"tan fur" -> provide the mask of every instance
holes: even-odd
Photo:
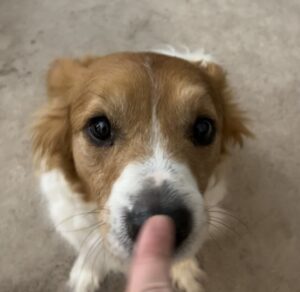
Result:
[[[226,154],[227,146],[231,143],[236,144],[243,145],[243,137],[253,137],[253,135],[246,125],[247,124],[247,120],[243,111],[241,111],[239,107],[234,100],[232,96],[231,90],[227,83],[226,73],[220,65],[214,63],[210,63],[206,66],[202,67],[205,72],[210,80],[210,88],[211,92],[215,97],[215,104],[216,108],[219,108],[223,123],[222,132],[223,137],[222,142],[222,152]]]

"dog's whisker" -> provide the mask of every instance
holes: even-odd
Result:
[[[226,207],[226,209],[224,206],[220,206],[220,205],[218,202],[217,204],[211,205],[207,205],[208,210],[209,209],[213,209],[214,208],[220,210],[226,211],[232,213],[234,213],[234,211],[229,209],[229,208]]]
[[[92,263],[92,270],[94,270],[94,267],[100,254],[101,253],[96,253],[96,254]],[[92,280],[94,280],[94,274],[92,274],[92,278],[93,276]]]
[[[227,224],[223,222],[218,220],[215,218],[210,217],[210,218],[209,222],[211,223],[213,222],[217,224],[219,224],[225,228],[229,231],[236,235],[240,240],[241,236],[242,235],[237,232],[237,231]]]
[[[92,260],[91,268],[92,266],[92,271],[94,271],[94,268],[95,260],[97,257],[98,256],[99,256],[98,248],[100,244],[103,241],[101,240],[103,239],[99,238],[96,243],[94,247],[92,253],[91,251],[90,257],[94,257],[95,258],[90,260]],[[90,273],[91,280],[93,281],[94,279],[94,273]],[[97,253],[96,254],[96,255],[93,254]]]
[[[227,212],[221,209],[217,210],[208,210],[208,213],[215,213],[219,214],[218,213],[223,215],[228,216],[232,219],[239,223],[241,225],[246,229],[249,230],[249,228],[246,223],[235,215],[230,213],[231,212]]]
[[[209,227],[211,226],[215,228],[217,231],[218,232],[224,232],[224,228],[223,230],[222,226],[216,224],[212,221],[210,221],[212,220],[208,221]]]
[[[56,227],[56,228],[70,220],[76,217],[91,215],[99,214],[102,210],[103,209],[96,208],[96,209],[84,212],[83,212],[76,214],[73,215],[63,219],[61,222],[54,226]]]
[[[90,229],[91,228],[95,227],[99,227],[105,224],[105,222],[103,222],[99,221],[99,222],[93,224],[89,226],[86,226],[74,229],[68,230],[63,230],[63,232],[77,232]]]
[[[92,244],[89,248],[87,253],[85,254],[81,267],[80,276],[84,267],[87,263],[88,259],[97,249],[98,245],[102,242],[102,238],[100,237],[96,239],[94,243],[92,243]]]
[[[247,224],[241,218],[236,215],[234,211],[230,210],[229,209],[222,206],[221,208],[217,203],[216,205],[208,206],[207,205],[207,210],[210,214],[210,212],[217,213],[219,213],[223,215],[226,215],[239,222],[245,229],[249,230],[249,228]]]
[[[85,244],[88,240],[91,235],[96,231],[98,230],[98,226],[94,226],[88,233],[85,237],[83,241],[81,242],[80,249],[80,253]],[[102,225],[102,224],[100,225],[101,227]],[[104,224],[106,223],[102,223]]]
[[[101,212],[99,211],[93,210],[95,211],[89,211],[76,214],[73,215],[63,219],[63,220],[59,223],[54,227],[59,227],[60,225],[65,223],[65,222],[74,218],[74,217],[78,217],[82,216],[89,215],[99,214]]]

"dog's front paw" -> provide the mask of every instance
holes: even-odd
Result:
[[[191,259],[177,263],[173,266],[171,271],[172,279],[174,286],[186,292],[205,292],[204,285],[206,280],[206,276],[204,271],[199,268],[198,264],[196,259]]]
[[[99,289],[100,283],[103,279],[100,274],[96,273],[99,271],[91,269],[90,270],[89,266],[84,266],[81,262],[79,257],[75,263],[70,274],[70,276],[68,284],[71,289],[72,292],[95,292]]]
[[[92,274],[92,272],[87,270],[83,270],[82,272],[76,271],[73,269],[70,275],[69,283],[68,283],[70,287],[72,292],[94,292],[98,290],[99,286],[100,280],[97,276]]]

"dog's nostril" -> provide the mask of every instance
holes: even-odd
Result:
[[[173,220],[175,224],[176,231],[175,240],[175,247],[178,248],[188,236],[190,234],[192,227],[192,221],[191,214],[185,207],[181,207],[181,208],[175,210],[169,214],[165,214],[170,216]]]
[[[125,225],[126,223],[127,231],[128,235],[132,241],[136,241],[137,238],[140,230],[141,228],[148,218],[149,218],[154,215],[152,215],[146,211],[140,210],[142,211],[135,211],[127,212],[126,215],[126,220]]]
[[[143,225],[146,221],[148,219],[152,216],[157,215],[166,215],[170,217],[174,222],[176,231],[175,238],[175,247],[178,248],[188,236],[190,234],[192,227],[192,218],[190,213],[186,207],[182,206],[172,207],[174,208],[168,207],[170,208],[145,208],[135,209],[132,211],[126,213],[126,219],[127,232],[132,241],[136,240],[140,230]]]

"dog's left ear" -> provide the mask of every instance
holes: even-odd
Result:
[[[54,97],[64,98],[66,99],[70,93],[73,87],[82,81],[85,77],[88,72],[87,66],[87,62],[85,60],[73,59],[58,59],[53,62],[50,67],[48,71],[47,78],[47,88],[48,96],[50,99]]]
[[[59,167],[62,170],[66,178],[70,181],[78,182],[77,174],[73,158],[72,147],[72,131],[70,119],[70,111],[72,100],[77,91],[76,88],[80,87],[88,73],[87,62],[77,60],[65,59],[61,59],[55,61],[50,67],[48,71],[47,85],[48,97],[48,102],[42,109],[38,111],[34,118],[34,123],[32,126],[32,142],[34,162],[37,168],[46,171]],[[75,186],[78,190],[82,188],[82,185]]]
[[[247,125],[247,119],[245,116],[245,112],[242,111],[238,105],[234,100],[226,78],[226,73],[221,66],[213,62],[207,62],[199,61],[197,64],[205,74],[208,80],[214,95],[217,99],[217,103],[221,105],[220,109],[222,113],[223,121],[222,135],[223,137],[222,151],[225,152],[229,144],[237,144],[242,146],[245,137],[253,137],[253,135],[249,129]]]
[[[34,123],[32,127],[32,136],[34,160],[37,165],[42,163],[50,169],[55,166],[59,166],[63,169],[73,167],[71,132],[71,127],[69,118],[69,114],[72,97],[72,93],[74,88],[82,83],[88,71],[86,64],[79,60],[63,59],[59,59],[52,63],[48,71],[47,80],[48,102],[34,117]]]

